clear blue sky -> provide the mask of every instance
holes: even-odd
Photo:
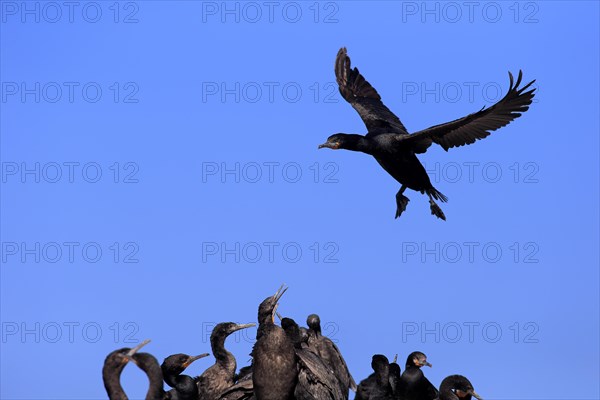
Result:
[[[95,399],[105,397],[100,371],[106,353],[151,338],[148,350],[160,359],[177,352],[202,353],[210,350],[206,334],[216,322],[255,322],[258,303],[285,282],[291,287],[282,300],[280,312],[303,322],[309,313],[320,313],[328,334],[337,341],[357,381],[368,375],[373,353],[405,356],[413,350],[425,351],[434,367],[425,373],[436,386],[447,374],[464,373],[486,399],[599,399],[599,118],[599,7],[597,2],[275,2],[80,2],[76,4],[1,1],[1,193],[1,399]],[[447,152],[436,146],[420,157],[430,171],[434,185],[451,199],[442,206],[448,222],[431,217],[425,195],[409,191],[410,203],[403,217],[394,221],[396,182],[365,154],[316,149],[334,132],[366,132],[358,115],[336,92],[333,61],[341,45],[411,132],[460,117],[498,100],[508,87],[508,71],[524,70],[524,80],[537,79],[538,95],[527,114],[483,141]],[[127,366],[123,381],[132,398],[142,398],[147,381],[135,366]],[[255,329],[227,342],[241,366],[247,363]],[[201,360],[189,370],[199,374],[211,361]]]

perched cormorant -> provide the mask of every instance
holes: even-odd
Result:
[[[523,74],[520,70],[516,85],[509,71],[510,83],[508,93],[495,105],[450,122],[438,125],[410,134],[396,115],[391,112],[383,103],[379,94],[359,72],[357,68],[351,69],[350,59],[345,48],[338,51],[335,66],[335,74],[341,95],[358,112],[368,131],[367,135],[337,133],[331,136],[318,148],[344,149],[363,152],[373,156],[382,167],[402,185],[396,196],[397,210],[395,215],[397,219],[406,208],[409,199],[402,194],[408,188],[428,195],[432,214],[445,221],[445,215],[434,200],[447,201],[447,197],[434,188],[425,169],[415,154],[424,153],[432,143],[438,144],[445,150],[473,143],[488,136],[491,132],[508,124],[527,110],[532,101],[534,89],[525,92],[535,80],[519,89]]]
[[[238,324],[231,322],[217,324],[211,334],[210,339],[212,352],[216,360],[215,364],[204,371],[196,380],[198,386],[199,400],[212,400],[216,399],[227,389],[234,385],[235,375],[237,366],[235,357],[225,349],[225,340],[231,334],[239,330],[255,326],[257,324]]]
[[[164,380],[167,384],[175,390],[178,400],[198,400],[198,387],[194,379],[187,375],[180,375],[192,362],[210,355],[206,353],[194,356],[178,353],[170,356],[165,359],[161,365],[161,369],[163,374]]]
[[[294,396],[296,400],[348,400],[348,390],[344,393],[341,391],[339,382],[333,371],[327,367],[321,358],[314,352],[308,349],[307,343],[308,337],[293,319],[289,318],[281,318],[281,325],[284,330],[294,345],[298,361],[298,382],[296,385]]]
[[[371,366],[374,372],[367,378],[360,382],[357,389],[355,400],[390,400],[394,399],[392,388],[390,384],[390,379],[389,360],[383,355],[377,354],[372,357]]]
[[[474,397],[479,400],[483,399],[475,392],[471,383],[466,377],[459,375],[452,375],[445,378],[440,385],[439,396],[439,400],[470,400]]]
[[[253,371],[252,378],[255,396],[257,400],[294,400],[294,392],[297,381],[297,360],[293,344],[281,327],[275,325],[274,319],[279,300],[287,289],[282,285],[274,295],[264,300],[260,305],[258,311],[258,319],[259,325],[257,333],[257,339],[252,351],[253,363]]]
[[[124,391],[120,383],[120,377],[123,370],[127,363],[132,360],[132,356],[136,354],[138,350],[150,342],[150,340],[146,340],[133,348],[122,348],[109,353],[104,362],[102,372],[104,385],[108,396],[110,400],[127,400],[127,396]]]
[[[400,387],[399,391],[402,399],[407,400],[432,400],[436,399],[438,395],[438,391],[425,376],[421,369],[424,366],[432,366],[427,360],[427,358],[425,354],[416,350],[407,357],[406,366],[400,380]]]
[[[397,362],[397,354],[396,354],[393,361],[389,365],[389,380],[390,386],[395,397],[399,398],[400,392],[401,369]]]
[[[333,370],[340,384],[341,391],[347,396],[349,389],[356,391],[357,386],[348,369],[347,365],[338,348],[330,339],[322,335],[320,322],[320,318],[317,314],[312,314],[307,317],[307,324],[309,328],[308,333],[309,337],[308,342],[309,349],[316,353],[322,359],[326,366]]]

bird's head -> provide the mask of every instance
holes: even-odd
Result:
[[[166,357],[161,366],[162,371],[165,376],[170,375],[170,376],[177,375],[181,374],[190,364],[199,359],[209,356],[209,353],[204,353],[196,356],[192,356],[185,354],[179,353]]]
[[[475,391],[470,381],[465,377],[460,375],[456,375],[449,378],[453,378],[452,390],[459,398],[464,399],[470,399],[472,396],[479,400],[483,400]]]
[[[348,141],[348,135],[341,133],[337,133],[335,134],[330,136],[325,143],[319,145],[318,147],[319,149],[323,148],[338,149],[344,149]]]
[[[213,330],[211,335],[211,339],[219,337],[226,337],[239,330],[240,330],[256,326],[256,323],[242,324],[238,324],[231,322],[221,323],[217,324]]]
[[[321,328],[320,317],[316,314],[312,314],[307,317],[307,321],[306,321],[309,328],[317,334],[317,338],[321,333]]]
[[[406,365],[407,366],[415,366],[420,368],[421,367],[425,366],[432,367],[432,363],[431,365],[427,360],[427,356],[423,353],[419,351],[418,351],[411,353],[408,357]]]
[[[279,300],[283,295],[287,289],[283,284],[277,291],[274,295],[267,298],[260,304],[258,311],[258,319],[259,323],[274,323]]]

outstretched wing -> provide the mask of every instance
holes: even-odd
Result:
[[[480,111],[450,122],[434,126],[407,136],[397,137],[404,143],[411,144],[415,153],[423,153],[432,143],[436,143],[443,147],[446,152],[449,148],[457,147],[473,143],[488,136],[493,131],[507,125],[523,113],[528,110],[534,96],[535,88],[526,91],[536,80],[532,81],[523,87],[519,88],[522,78],[522,71],[519,71],[517,82],[513,85],[514,81],[513,76],[509,71],[510,85],[507,94],[498,102],[491,107]]]
[[[368,129],[368,137],[382,133],[390,133],[407,134],[406,129],[397,116],[390,111],[382,102],[380,96],[377,92],[361,74],[357,68],[351,69],[351,63],[346,48],[341,48],[336,56],[335,69],[336,79],[339,86],[339,90],[342,96],[359,114]]]

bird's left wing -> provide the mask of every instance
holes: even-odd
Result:
[[[345,48],[341,48],[337,55],[335,65],[335,73],[340,93],[345,100],[357,111],[368,129],[369,135],[376,135],[380,133],[390,133],[407,134],[406,129],[398,117],[387,108],[383,103],[380,96],[375,89],[362,75],[356,67],[352,69],[350,59]]]
[[[510,83],[508,92],[502,99],[491,107],[471,114],[465,117],[446,123],[434,126],[407,136],[399,134],[398,139],[406,144],[410,144],[416,153],[423,153],[433,143],[437,143],[446,151],[450,148],[466,145],[489,136],[491,132],[507,125],[528,109],[534,96],[535,88],[526,91],[536,80],[532,81],[523,87],[519,88],[522,78],[522,71],[520,71],[515,85],[512,75],[509,71]]]

